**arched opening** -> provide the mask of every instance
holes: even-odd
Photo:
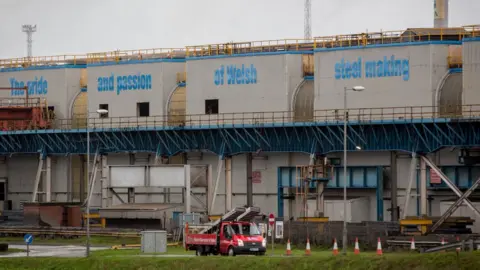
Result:
[[[72,128],[84,128],[86,127],[87,107],[88,98],[87,96],[87,92],[80,92],[75,99],[71,109],[72,115]]]
[[[463,84],[462,73],[450,73],[445,79],[441,86],[439,90],[438,111],[440,117],[459,117],[462,113],[462,92]]]
[[[294,115],[294,121],[299,122],[304,122],[313,121],[314,113],[314,80],[306,80],[301,84],[300,84],[296,93],[294,97],[293,107]]]
[[[167,104],[168,108],[168,125],[175,126],[181,126],[185,125],[186,117],[186,86],[177,86],[173,91]]]
[[[71,160],[70,174],[72,178],[71,191],[71,197],[72,201],[78,202],[84,199],[87,185],[87,169],[85,165],[85,156],[81,155],[72,155],[70,160]],[[71,111],[71,127],[75,129],[76,128],[86,128],[87,124],[88,108],[88,95],[86,91],[81,91],[75,98],[72,104]]]

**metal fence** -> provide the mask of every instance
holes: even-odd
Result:
[[[88,119],[89,127],[93,129],[108,128],[147,128],[160,127],[179,128],[183,127],[204,128],[227,127],[273,126],[289,126],[293,124],[308,125],[314,123],[344,123],[344,109],[331,109],[329,110],[315,110],[311,116],[306,117],[296,116],[294,111],[272,112],[254,112],[184,115],[157,116],[143,117],[112,117],[104,118],[98,117],[86,119],[77,116],[73,119],[53,119],[50,126],[54,129],[73,129],[86,128]],[[354,108],[346,111],[348,121],[362,124],[375,123],[390,123],[395,120],[404,122],[419,121],[429,122],[444,119],[480,120],[480,105],[464,105],[462,106],[447,106],[443,107],[423,106],[372,108]],[[0,120],[4,122],[8,122],[8,126],[14,127],[15,120]],[[35,129],[35,122],[30,125],[25,125],[30,129]],[[18,120],[24,122],[26,120]]]

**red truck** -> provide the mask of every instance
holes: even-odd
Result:
[[[266,241],[259,230],[256,224],[249,221],[254,217],[260,213],[259,208],[255,207],[244,208],[238,207],[226,214],[218,220],[210,224],[198,234],[192,234],[188,233],[188,223],[185,232],[185,246],[186,250],[195,250],[197,256],[206,256],[210,254],[216,255],[220,254],[225,256],[246,255],[257,255],[261,256],[265,254],[266,250]]]

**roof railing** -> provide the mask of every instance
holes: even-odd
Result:
[[[81,65],[86,63],[86,57],[83,55],[57,55],[55,56],[38,56],[18,58],[6,59],[0,59],[0,69],[6,69],[25,68],[39,66],[45,66],[68,65]]]
[[[105,52],[89,53],[87,55],[87,61],[89,64],[94,63],[117,62],[130,61],[135,60],[158,59],[166,59],[185,58],[186,53],[186,49],[182,48],[156,48],[152,49],[126,50],[121,50]]]
[[[0,59],[0,69],[11,68],[24,68],[34,66],[42,66],[63,65],[68,64],[73,65],[89,63],[119,62],[132,60],[177,58],[211,56],[287,51],[309,51],[319,48],[350,47],[355,46],[366,46],[376,44],[384,44],[446,40],[455,40],[459,41],[466,37],[480,37],[480,25],[468,25],[463,27],[451,28],[410,28],[405,30],[393,31],[370,32],[318,37],[311,39],[286,39],[239,42],[231,42],[191,46],[187,46],[184,48],[163,48],[113,51],[103,52],[89,53],[85,55],[65,55],[34,57],[28,57],[8,59]]]

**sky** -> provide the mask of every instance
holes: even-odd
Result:
[[[289,38],[303,38],[304,26],[304,13],[303,0],[75,0],[0,0],[0,59],[22,57],[27,55],[26,34],[21,31],[21,24],[37,24],[37,31],[33,36],[33,56],[42,56],[72,54],[84,54],[88,52],[156,48],[182,48],[188,45],[214,44],[235,41],[275,40]],[[433,0],[312,0],[312,36],[321,36],[393,30],[400,30],[410,27],[433,27]],[[449,26],[457,26],[479,24],[478,13],[480,6],[480,0],[450,0],[449,17]]]

